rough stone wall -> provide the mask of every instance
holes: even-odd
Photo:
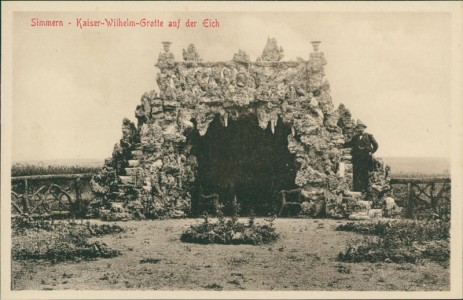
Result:
[[[135,112],[138,122],[137,127],[128,120],[124,120],[122,140],[114,148],[113,157],[106,162],[107,169],[115,170],[120,181],[119,196],[131,189],[140,191],[134,198],[142,199],[149,197],[156,209],[172,215],[188,213],[191,207],[191,188],[195,179],[197,163],[196,157],[190,153],[191,147],[187,142],[188,134],[197,128],[200,135],[204,135],[215,116],[219,114],[223,126],[227,126],[229,119],[235,120],[243,115],[252,114],[257,116],[260,127],[264,129],[270,126],[273,132],[279,118],[293,129],[288,138],[288,149],[294,154],[299,165],[295,184],[301,188],[303,197],[309,201],[339,201],[339,194],[348,189],[351,179],[351,168],[349,164],[349,150],[342,149],[343,142],[352,136],[354,124],[349,111],[342,104],[338,109],[334,109],[330,93],[330,86],[325,77],[324,68],[326,62],[323,52],[318,51],[318,44],[314,44],[314,51],[310,53],[309,60],[281,61],[283,50],[274,39],[269,39],[261,57],[255,62],[251,62],[247,53],[240,49],[229,62],[202,62],[194,46],[190,45],[183,53],[184,62],[176,61],[169,48],[170,42],[164,42],[164,52],[160,53],[156,66],[160,69],[156,79],[159,90],[144,94]]]

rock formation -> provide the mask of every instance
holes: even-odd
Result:
[[[155,215],[176,216],[187,215],[191,208],[192,189],[197,170],[197,159],[191,152],[188,136],[195,129],[201,135],[205,135],[211,122],[218,116],[225,128],[230,120],[236,120],[245,115],[256,115],[261,129],[271,128],[273,133],[279,119],[293,130],[288,136],[288,149],[295,157],[299,167],[295,181],[307,203],[312,203],[317,207],[315,215],[345,216],[345,199],[351,183],[350,149],[342,149],[343,143],[353,135],[353,123],[351,112],[342,104],[335,110],[330,94],[330,86],[325,77],[324,68],[326,62],[323,52],[318,50],[319,42],[315,42],[309,60],[281,61],[283,49],[278,47],[275,39],[269,39],[259,62],[251,62],[249,55],[240,49],[231,62],[202,62],[194,44],[183,51],[184,62],[176,61],[170,50],[170,42],[163,42],[164,52],[160,54],[156,65],[159,70],[156,80],[160,93],[153,91],[143,95],[135,113],[138,123],[138,127],[127,119],[123,121],[123,138],[115,145],[112,158],[106,161],[104,171],[115,171],[119,189],[112,194],[113,201],[139,202],[141,206],[155,211]],[[384,170],[379,170],[373,175],[380,190],[387,184]],[[96,188],[102,190],[101,186],[108,183],[100,177],[95,183]]]
[[[282,47],[279,47],[275,38],[268,38],[267,43],[263,51],[262,56],[257,60],[268,61],[279,61],[284,57],[283,53],[284,51]]]

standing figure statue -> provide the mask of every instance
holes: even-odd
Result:
[[[349,142],[344,143],[344,147],[350,147],[352,150],[353,178],[353,190],[359,192],[366,193],[369,185],[369,171],[371,171],[373,167],[373,159],[372,154],[376,152],[378,148],[378,144],[373,135],[365,132],[367,126],[358,120],[355,128],[357,132],[356,132]]]

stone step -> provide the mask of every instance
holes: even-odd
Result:
[[[361,193],[359,192],[348,191],[344,193],[350,195],[344,195],[342,198],[342,203],[344,203],[349,214],[353,214],[356,215],[360,213],[362,213],[367,216],[368,216],[368,214],[371,209],[371,203],[372,202],[361,199]]]
[[[156,118],[156,116],[162,113],[163,113],[162,106],[162,102],[160,106],[152,106],[151,111],[151,113],[152,117]]]
[[[357,197],[361,197],[362,192],[361,194],[361,192],[349,191],[344,191],[344,193],[346,196]]]
[[[151,103],[154,107],[158,107],[163,105],[163,101],[160,99],[155,99],[151,101]]]
[[[125,169],[127,176],[136,176],[140,171],[140,169],[138,168],[125,168]]]
[[[361,200],[357,199],[359,198],[347,197],[343,197],[342,200],[342,202],[346,204],[349,211],[367,211],[371,209],[371,204],[369,201]]]
[[[138,167],[139,165],[139,160],[128,160],[128,163],[130,167]]]
[[[371,204],[369,201],[359,200],[356,198],[349,198],[349,200],[347,203],[347,211],[349,212],[348,219],[353,220],[367,220],[372,218],[373,217],[377,217],[378,213],[379,212],[375,211],[371,212]]]
[[[127,189],[132,189],[134,188],[134,184],[119,184],[118,187],[118,193],[123,196],[126,193]]]
[[[119,201],[125,198],[125,191],[123,190],[117,190],[119,191],[112,196],[114,197],[115,195],[115,201]]]
[[[349,220],[366,220],[370,219],[368,212],[362,212],[364,211],[360,212],[351,213],[348,217]]]
[[[349,148],[343,148],[345,149],[341,149],[341,153],[344,155],[350,155],[351,153],[351,149]]]
[[[143,151],[141,150],[132,150],[131,153],[134,158],[138,158],[137,159],[142,157],[143,155]]]
[[[358,200],[356,204],[354,206],[360,210],[363,211],[365,210],[368,211],[371,209],[371,202],[369,201],[362,200]]]
[[[180,103],[176,101],[164,101],[163,106],[163,107],[165,111],[168,110],[174,110],[181,105],[180,104]]]
[[[135,177],[133,176],[119,176],[120,180],[121,180],[122,184],[127,185],[133,185],[135,182]]]
[[[383,214],[383,213],[382,209],[370,209],[368,213],[369,217],[372,218],[382,218]]]

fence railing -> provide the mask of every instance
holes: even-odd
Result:
[[[90,173],[83,174],[64,174],[42,175],[20,176],[12,177],[11,206],[11,212],[13,216],[25,213],[41,215],[78,213],[82,211],[82,190],[84,186],[89,186],[89,182],[94,174]],[[450,215],[451,193],[451,179],[448,177],[433,177],[431,178],[392,178],[390,182],[395,194],[400,195],[403,202],[402,205],[405,210],[405,216],[412,217],[424,212],[428,213],[430,212],[441,216],[446,215]]]
[[[35,215],[78,214],[82,209],[82,189],[84,185],[88,183],[94,174],[90,173],[84,174],[64,174],[42,175],[20,176],[12,177],[11,206],[11,213],[13,217],[25,213]],[[87,180],[87,183],[82,182]]]
[[[395,194],[398,190],[398,194],[405,196],[403,205],[406,217],[413,217],[418,215],[423,212],[430,212],[439,216],[450,216],[451,198],[451,179],[448,177],[433,177],[429,178],[392,178],[390,182]]]

